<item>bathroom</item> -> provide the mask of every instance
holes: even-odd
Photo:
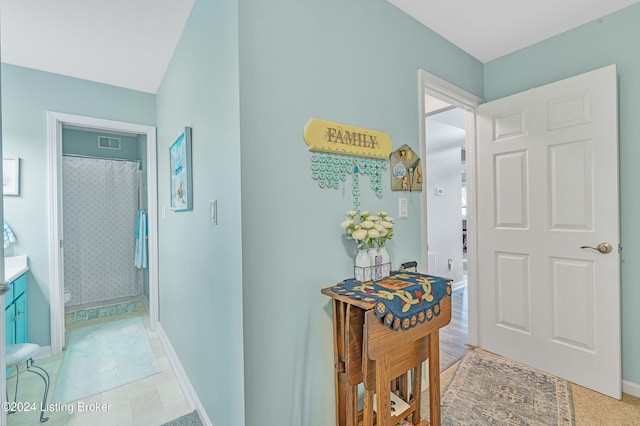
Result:
[[[62,229],[64,253],[64,293],[66,314],[98,307],[148,300],[148,272],[141,262],[134,266],[136,247],[136,219],[138,210],[146,211],[146,177],[145,173],[146,137],[121,133],[116,134],[70,126],[62,126]]]

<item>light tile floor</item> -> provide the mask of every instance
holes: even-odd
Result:
[[[113,425],[152,426],[161,424],[186,414],[192,411],[184,396],[158,336],[149,331],[149,315],[141,302],[135,312],[93,320],[71,323],[71,313],[66,316],[67,331],[84,326],[136,316],[140,316],[147,329],[147,334],[161,372],[137,381],[87,398],[69,405],[71,409],[58,405],[56,410],[48,412],[49,421],[42,424],[48,426],[73,425],[89,425],[94,426]],[[31,373],[22,373],[20,379],[18,401],[35,403],[38,411],[18,412],[7,416],[8,426],[39,425],[40,405],[43,393],[43,379]],[[47,404],[53,404],[56,382],[62,363],[64,353],[58,355],[36,360],[36,364],[46,369],[51,377],[51,385]],[[106,404],[109,408],[104,412],[77,411],[83,405],[87,407]],[[15,387],[15,379],[10,379],[8,383],[9,399],[13,401],[13,391]]]

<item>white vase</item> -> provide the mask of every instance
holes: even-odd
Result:
[[[381,246],[377,248],[379,256],[381,256],[382,272],[383,277],[386,277],[390,275],[391,265],[390,257],[388,252],[384,246]]]
[[[371,274],[372,266],[368,251],[361,249],[356,256],[355,261],[355,280],[363,282],[371,280]]]

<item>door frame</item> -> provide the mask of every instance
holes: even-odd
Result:
[[[0,361],[0,398],[3,402],[7,393],[6,382],[6,362],[4,354],[6,354],[6,340],[5,331],[6,329],[4,309],[3,310],[3,314],[0,319],[0,354],[2,354]],[[7,419],[7,410],[0,409],[0,426],[5,426]],[[2,144],[1,105],[0,108],[0,158],[2,155]],[[0,279],[4,284],[4,260],[0,264]],[[0,204],[0,220],[4,220],[4,207],[3,200]],[[0,247],[0,255],[3,260],[4,258],[4,245]],[[4,295],[0,295],[0,301],[4,308]],[[0,195],[3,199],[3,188],[0,186]],[[2,176],[2,162],[0,162],[0,176]]]
[[[419,123],[420,157],[426,159],[425,93],[466,111],[465,126],[465,140],[467,175],[467,274],[468,308],[468,344],[477,345],[478,339],[477,316],[477,286],[476,282],[477,272],[477,219],[476,170],[476,109],[484,100],[422,69],[418,69]],[[421,195],[421,261],[423,265],[428,265],[428,238],[426,197]]]
[[[133,133],[146,136],[147,174],[148,243],[149,299],[150,329],[155,332],[159,323],[158,257],[157,170],[157,151],[156,128],[152,126],[49,111],[47,111],[47,127],[49,199],[49,258],[51,351],[52,355],[60,353],[65,343],[63,270],[62,209],[62,125],[69,125],[98,130]]]

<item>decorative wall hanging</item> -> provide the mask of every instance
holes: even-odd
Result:
[[[387,133],[316,119],[309,119],[304,129],[304,138],[310,150],[315,151],[326,152],[345,155],[350,155],[369,158],[374,158],[386,160],[389,156],[392,146],[390,138]]]
[[[387,133],[316,119],[310,119],[305,126],[303,135],[310,151],[314,152],[311,158],[311,175],[321,188],[339,189],[342,181],[346,183],[347,176],[352,175],[352,185],[354,209],[359,211],[360,201],[360,175],[369,175],[370,187],[378,197],[382,199],[382,171],[387,169],[387,159],[391,151],[391,141]]]
[[[420,158],[415,154],[409,146],[405,144],[397,150],[392,153],[390,157],[391,169],[391,189],[395,191],[421,191],[423,178],[422,174]]]
[[[192,184],[191,145],[191,127],[185,127],[183,131],[175,138],[169,149],[170,153],[171,198],[171,209],[174,211],[187,211],[192,210],[193,191]]]

